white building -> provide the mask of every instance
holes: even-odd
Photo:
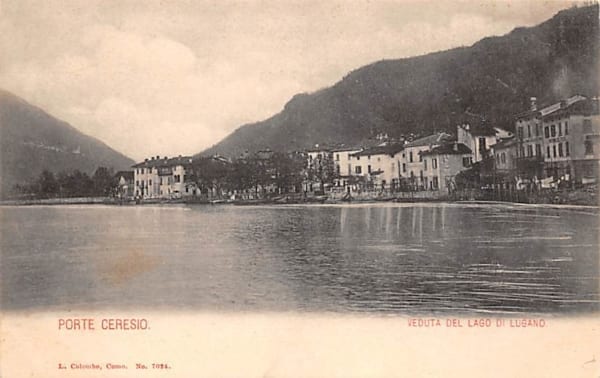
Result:
[[[349,155],[349,169],[352,175],[362,177],[367,184],[367,187],[386,189],[397,187],[400,175],[399,169],[400,165],[401,153],[405,147],[401,144],[390,144],[369,148]]]
[[[161,198],[165,199],[178,198],[193,194],[185,184],[186,172],[191,167],[192,157],[181,157],[171,158],[155,156],[133,166],[134,172],[134,196],[141,198]]]
[[[331,154],[334,163],[335,171],[336,176],[334,182],[334,186],[339,187],[343,187],[347,186],[353,173],[352,170],[352,155],[364,150],[359,147],[348,147],[346,148],[338,148],[332,149]]]

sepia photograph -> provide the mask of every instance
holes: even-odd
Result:
[[[0,0],[0,377],[468,377],[599,377],[600,373],[600,215],[597,184],[600,177],[600,22],[598,2],[513,0],[465,1],[339,0],[323,1]]]

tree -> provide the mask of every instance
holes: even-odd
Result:
[[[92,194],[98,196],[108,196],[114,193],[118,185],[117,179],[112,171],[105,167],[98,167],[94,173],[92,178],[93,182],[93,189]]]
[[[59,188],[58,182],[57,182],[53,173],[45,169],[40,175],[37,184],[38,192],[38,196],[42,198],[49,198],[54,197],[58,194]]]

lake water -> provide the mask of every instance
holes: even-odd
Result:
[[[599,281],[598,214],[595,210],[563,209],[516,205],[436,204],[395,204],[296,206],[60,206],[0,207],[1,287],[3,310],[40,310],[167,309],[221,311],[361,312],[403,314],[439,314],[584,313],[600,310]]]

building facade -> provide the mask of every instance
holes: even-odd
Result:
[[[189,187],[185,185],[187,171],[191,167],[192,157],[182,157],[170,158],[155,156],[133,166],[134,174],[134,194],[136,198],[147,199],[168,199],[181,198],[185,196],[193,195]]]
[[[443,195],[448,195],[456,189],[455,180],[456,175],[462,171],[469,168],[471,164],[472,152],[469,147],[462,143],[453,142],[438,146],[421,153],[423,163],[424,177],[424,186],[426,190],[437,191]]]

